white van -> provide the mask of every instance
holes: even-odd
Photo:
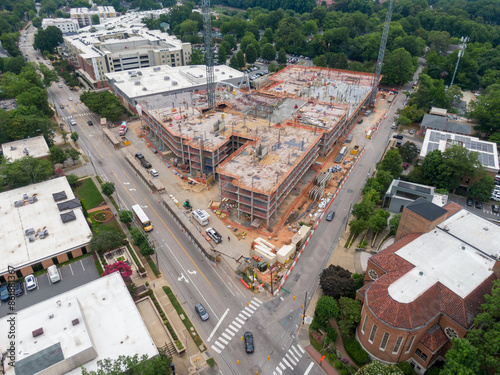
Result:
[[[53,265],[47,268],[47,273],[52,284],[57,282],[61,281],[61,277],[58,269],[56,265]]]
[[[198,209],[193,211],[192,215],[195,219],[201,226],[205,226],[208,225],[210,215],[204,210],[200,210]]]

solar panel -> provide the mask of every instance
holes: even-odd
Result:
[[[427,194],[429,194],[431,193],[431,189],[430,188],[418,185],[411,184],[403,181],[398,182],[398,186],[405,188],[405,189],[417,191]]]

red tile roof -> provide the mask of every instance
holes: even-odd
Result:
[[[439,349],[446,343],[448,339],[439,325],[436,324],[430,328],[422,337],[420,341],[423,345],[433,353],[435,353]]]
[[[359,290],[358,293],[364,293],[364,303],[378,318],[392,326],[407,329],[413,329],[426,324],[437,315],[442,313],[446,314],[467,329],[472,325],[475,317],[480,310],[480,306],[484,301],[484,295],[491,292],[491,284],[497,277],[493,274],[464,299],[456,294],[439,282],[435,284],[410,303],[401,303],[395,300],[389,295],[388,288],[397,280],[415,267],[411,264],[394,253],[423,234],[415,233],[406,236],[378,254],[370,258],[367,269],[373,268],[372,263],[388,272],[376,280]]]

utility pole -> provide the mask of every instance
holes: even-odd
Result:
[[[305,320],[306,305],[307,303],[307,292],[306,290],[304,304],[303,315],[302,324],[304,324]]]
[[[202,0],[202,9],[203,19],[204,33],[205,55],[206,72],[207,86],[207,104],[209,109],[213,109],[215,106],[215,97],[214,74],[213,47],[212,40],[211,18],[210,11],[210,0]]]
[[[470,38],[468,37],[461,37],[461,43],[459,46],[459,50],[457,62],[455,67],[451,82],[450,83],[449,88],[451,88],[454,82],[454,81],[459,64],[461,58],[464,54],[465,50],[467,46],[467,42],[468,42]]]

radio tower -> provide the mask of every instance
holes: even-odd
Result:
[[[379,82],[385,53],[386,45],[388,37],[391,19],[393,10],[394,0],[389,0],[388,9],[386,16],[381,42],[379,50],[373,83],[369,102],[371,106],[374,106]]]
[[[202,0],[203,23],[204,27],[205,60],[206,67],[207,89],[207,102],[209,110],[215,108],[215,96],[214,73],[213,48],[212,43],[212,30],[211,26],[210,5],[210,0]]]

